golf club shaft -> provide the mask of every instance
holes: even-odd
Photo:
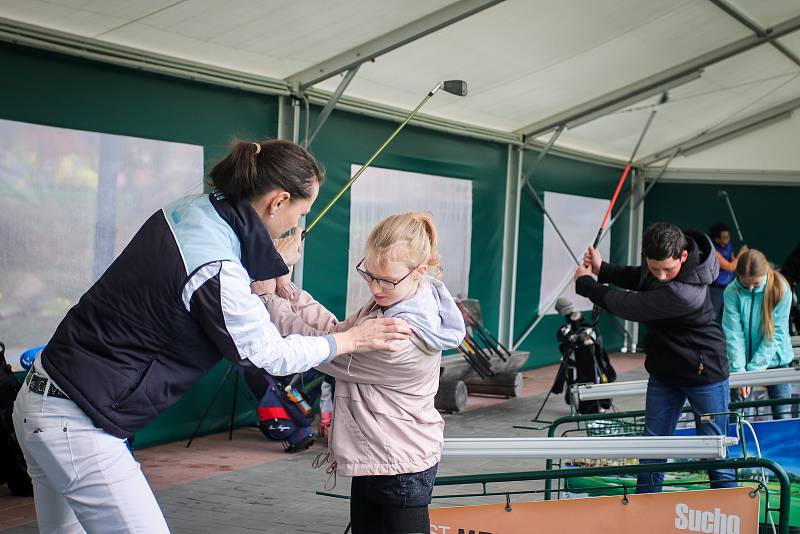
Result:
[[[458,307],[466,317],[466,321],[469,326],[471,326],[478,332],[489,339],[491,343],[495,345],[510,357],[511,355],[509,351],[499,341],[490,331],[480,324],[478,322],[471,314],[464,304],[459,304]]]
[[[625,167],[622,175],[618,183],[615,191],[592,246],[595,249],[599,243],[601,236],[626,179],[632,168],[632,164],[645,136],[649,129],[657,112],[657,108],[651,111],[640,135],[635,145],[631,155]],[[666,102],[667,97],[665,92],[661,99],[661,103]]]
[[[438,90],[442,86],[440,84],[426,95],[417,106],[401,123],[383,143],[361,167],[345,185],[322,210],[303,231],[302,236],[304,239],[317,223],[318,223],[340,198],[372,163],[396,136]]]
[[[474,370],[483,378],[490,376],[491,370],[484,361],[479,358],[476,353],[470,351],[459,345],[458,349],[462,354]]]
[[[476,354],[482,361],[486,362],[490,362],[490,357],[485,353],[484,349],[480,347],[474,338],[467,333],[465,337],[465,342],[466,346]]]
[[[507,361],[507,356],[510,356],[507,351],[491,333],[480,325],[475,322],[470,318],[468,322],[477,336],[484,344],[487,347],[494,353],[504,361]],[[504,356],[503,352],[507,353]]]
[[[497,343],[488,336],[488,332],[477,327],[473,326],[474,331],[484,344],[486,346],[503,361],[508,361],[508,359],[504,352],[505,349],[498,343]]]
[[[464,350],[459,346],[458,351],[473,370],[478,373],[481,378],[485,378],[483,372],[477,366],[470,355]]]
[[[725,196],[725,200],[735,226],[740,242],[744,244],[745,242],[733,208],[728,195],[726,192]]]
[[[618,183],[616,189],[609,205],[603,219],[595,239],[592,246],[594,249],[598,246],[602,233],[609,218],[620,192],[631,169],[632,165],[630,161],[626,166]]]
[[[473,326],[472,329],[474,334],[473,339],[476,342],[481,342],[478,344],[482,345],[482,349],[484,349],[491,355],[496,355],[504,361],[506,360],[504,356],[500,353],[498,348],[487,338],[483,332]]]

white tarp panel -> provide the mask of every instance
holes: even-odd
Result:
[[[202,192],[203,174],[203,148],[198,146],[0,120],[0,223],[0,321],[9,361],[16,364],[22,349],[46,343],[63,317],[127,244],[147,218],[169,201],[188,194]]]
[[[609,200],[546,191],[543,196],[545,206],[578,259],[582,259],[584,252],[596,237],[597,230],[609,204]],[[572,257],[559,238],[550,222],[545,217],[543,241],[539,311],[539,315],[555,313],[554,301],[558,296],[558,290],[572,278],[577,267]],[[578,310],[591,310],[593,305],[590,300],[576,295],[572,283],[560,296],[570,299]],[[599,245],[602,257],[607,260],[610,253],[610,238],[606,238]]]
[[[104,41],[249,73],[277,78],[283,78],[453,3],[454,0],[408,0],[395,4],[370,0],[354,0],[323,2],[315,0],[234,0],[230,2],[211,0],[139,0],[132,2],[85,0],[78,1],[0,0],[0,16]]]
[[[432,214],[438,233],[440,254],[443,267],[442,279],[454,296],[463,297],[468,294],[472,233],[472,181],[373,167],[366,170],[352,187],[351,194],[349,251],[348,258],[348,290],[346,307],[348,316],[358,310],[370,297],[369,289],[355,270],[355,266],[362,258],[367,237],[374,226],[388,215],[411,211],[424,211]],[[354,164],[350,172],[355,173],[360,166]]]
[[[694,169],[718,169],[721,161],[727,162],[724,168],[731,169],[753,168],[765,171],[783,171],[800,170],[800,152],[798,148],[797,132],[800,131],[800,109],[792,117],[709,148],[703,151],[674,160],[681,166]],[[769,146],[769,151],[763,148]]]
[[[506,130],[516,129],[655,73],[749,34],[746,29],[708,2],[655,2],[618,0],[554,2],[550,0],[508,0],[494,7],[407,45],[362,67],[346,94],[409,108],[439,79],[462,78],[470,83],[470,96],[464,99],[436,98],[426,105],[425,113]],[[337,81],[333,80],[320,86],[332,91]]]

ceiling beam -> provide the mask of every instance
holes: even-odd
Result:
[[[606,106],[594,112],[576,119],[572,120],[565,125],[567,129],[572,129],[642,101],[653,96],[666,93],[670,90],[701,78],[703,70],[699,70],[685,76],[678,78],[657,86],[643,93],[620,101],[612,105]]]
[[[341,98],[344,92],[351,82],[357,73],[359,65],[348,71],[341,81],[332,95],[319,114],[310,133],[307,133],[307,137],[304,144],[305,148],[309,147],[315,138]]]
[[[768,35],[767,31],[736,7],[732,5],[725,0],[708,0],[743,25],[752,31],[757,35],[764,37]],[[800,58],[778,41],[772,40],[769,44],[772,46],[797,65],[800,66]]]
[[[632,102],[640,101],[656,93],[664,91],[664,87],[709,66],[747,51],[766,43],[770,43],[777,39],[800,29],[800,16],[796,16],[767,30],[761,35],[752,35],[725,45],[665,70],[647,77],[569,109],[519,129],[515,132],[522,134],[527,138],[532,138],[548,132],[561,125],[577,121],[586,116],[599,113],[605,109],[619,109],[619,104],[624,101],[628,105]]]
[[[26,23],[0,16],[0,41],[72,56],[169,76],[264,94],[289,95],[291,91],[286,81],[185,59],[103,41]]]
[[[644,86],[627,86],[560,113],[516,131],[516,133],[523,133],[526,139],[531,140],[561,126],[571,129],[602,117],[651,97],[665,92],[700,78],[702,74],[702,69]],[[521,131],[526,129],[527,133]]]
[[[796,98],[727,125],[706,131],[692,138],[659,151],[637,161],[636,165],[645,167],[669,157],[673,152],[677,151],[679,155],[686,155],[707,149],[721,142],[732,139],[782,120],[788,119],[794,111],[800,107],[800,98]]]
[[[667,170],[658,183],[725,184],[732,185],[790,186],[795,187],[800,186],[800,172],[788,170],[732,169],[710,168],[683,168]],[[652,185],[652,180],[658,173],[657,168],[645,169],[645,177]]]
[[[378,57],[425,36],[498,4],[505,0],[461,0],[366,42],[292,75],[288,77],[287,81],[301,91],[311,86]]]

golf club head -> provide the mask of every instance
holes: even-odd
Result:
[[[724,198],[728,197],[728,193],[724,190],[718,190],[717,195],[722,198]]]
[[[447,80],[442,82],[442,89],[447,92],[457,96],[466,96],[468,92],[467,85],[466,81],[460,80]]]

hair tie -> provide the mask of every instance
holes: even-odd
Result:
[[[251,143],[254,144],[256,148],[256,152],[255,153],[256,155],[260,153],[262,147],[261,147],[260,143],[255,142]]]

